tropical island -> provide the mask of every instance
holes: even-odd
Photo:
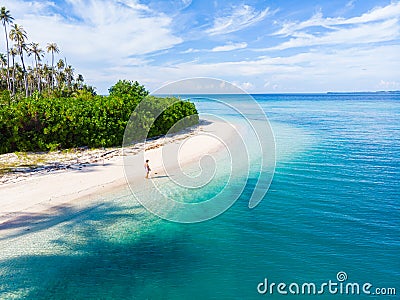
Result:
[[[196,108],[193,103],[174,98],[163,98],[151,96],[144,86],[135,81],[121,80],[109,89],[109,96],[97,95],[94,87],[85,84],[82,74],[75,75],[73,66],[68,64],[66,58],[57,60],[56,57],[60,52],[58,45],[53,42],[47,44],[44,49],[37,43],[29,41],[28,35],[23,26],[14,23],[9,10],[1,6],[0,18],[5,32],[4,38],[7,54],[0,53],[0,154],[15,153],[24,160],[19,159],[17,164],[2,160],[0,168],[2,173],[13,171],[18,167],[23,170],[34,169],[38,166],[43,166],[48,151],[63,151],[74,152],[74,149],[86,149],[116,147],[121,147],[125,128],[133,111],[144,98],[151,99],[148,112],[164,107],[168,107],[155,119],[144,119],[140,127],[145,127],[148,131],[148,138],[165,135],[173,125],[183,118],[187,119],[183,127],[191,127],[199,122]],[[46,51],[51,64],[44,63]],[[26,153],[42,151],[38,159],[38,154]]]
[[[137,161],[129,180],[137,184],[151,184],[144,174],[142,154],[150,161],[152,172],[166,178],[165,161],[173,164],[172,169],[194,163],[206,154],[217,152],[223,145],[216,139],[210,139],[208,133],[220,132],[231,138],[235,129],[227,124],[200,120],[195,103],[172,96],[158,97],[150,95],[148,90],[136,81],[120,80],[109,89],[109,95],[98,95],[95,88],[85,83],[82,74],[75,75],[74,67],[68,64],[66,59],[56,59],[60,52],[58,45],[53,42],[47,44],[44,51],[39,43],[29,42],[28,35],[23,27],[14,23],[9,11],[3,6],[0,12],[0,18],[4,28],[7,53],[0,54],[0,224],[3,236],[10,236],[33,229],[35,216],[40,215],[62,222],[56,211],[60,207],[69,207],[71,214],[98,201],[103,195],[126,190],[128,180],[124,167],[124,158],[132,157]],[[125,139],[127,130],[133,137],[140,137],[127,145]],[[163,152],[166,148],[177,160],[166,158]],[[27,226],[14,226],[21,221]],[[139,115],[132,124],[132,115]],[[46,52],[50,63],[46,63]]]

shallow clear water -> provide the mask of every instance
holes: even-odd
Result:
[[[33,226],[32,231],[12,239],[0,239],[0,298],[71,299],[221,299],[251,299],[280,296],[257,294],[257,284],[265,279],[275,282],[311,282],[320,283],[336,279],[337,272],[347,272],[349,282],[370,282],[375,287],[395,287],[399,295],[400,254],[400,95],[254,95],[268,116],[275,133],[277,144],[277,161],[274,179],[266,198],[253,210],[248,209],[248,198],[253,187],[252,174],[244,192],[235,204],[221,216],[206,222],[195,224],[177,224],[162,220],[152,215],[132,200],[127,189],[116,194],[104,196],[105,200],[46,229]],[[200,112],[224,115],[225,111],[204,100],[196,100]],[[227,95],[222,97],[224,101],[243,101],[243,96]],[[341,296],[325,294],[322,299],[336,298]],[[218,184],[208,186],[211,195]],[[296,298],[310,298],[299,294]]]

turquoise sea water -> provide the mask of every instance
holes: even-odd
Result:
[[[348,279],[344,282],[372,283],[371,293],[377,288],[396,288],[397,296],[355,295],[346,297],[365,299],[386,298],[395,299],[400,292],[400,96],[387,94],[350,94],[346,95],[254,95],[270,120],[275,133],[277,145],[277,160],[274,178],[266,198],[254,209],[248,209],[248,197],[252,189],[252,181],[247,182],[246,189],[237,202],[222,215],[209,221],[195,224],[178,224],[162,220],[152,215],[132,200],[127,189],[108,195],[88,209],[70,216],[67,207],[58,212],[67,216],[63,223],[51,223],[50,227],[32,224],[32,230],[13,238],[2,238],[0,230],[0,298],[65,299],[220,299],[309,298],[332,299],[345,297],[340,294],[332,295],[327,292],[318,296],[270,294],[260,295],[256,286],[266,278],[271,282],[297,283],[314,282],[317,286],[330,280],[337,282],[337,272],[346,272]],[[210,101],[198,99],[197,105],[201,113],[210,113],[228,117],[234,120],[235,116],[215,106]],[[220,96],[225,102],[246,101],[241,95]],[[208,192],[212,194],[216,186],[211,184]]]

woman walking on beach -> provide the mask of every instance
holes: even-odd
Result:
[[[144,178],[149,179],[149,176],[151,169],[149,165],[149,160],[146,160],[146,161],[144,165],[144,166],[146,173],[146,177]]]

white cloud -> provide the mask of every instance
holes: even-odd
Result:
[[[256,51],[275,50],[322,45],[339,45],[343,46],[392,41],[400,38],[400,26],[399,22],[400,16],[400,1],[383,7],[379,7],[375,8],[370,11],[359,16],[346,19],[344,18],[324,18],[320,10],[309,19],[301,22],[288,22],[284,24],[281,29],[273,34],[278,36],[289,37],[289,40],[283,42],[273,47],[261,49],[256,49]],[[310,32],[309,29],[318,27],[323,29],[316,33]]]
[[[229,43],[225,45],[221,46],[214,47],[214,48],[210,51],[215,52],[231,51],[239,49],[243,49],[247,47],[247,43],[245,42],[241,42],[243,43]]]
[[[278,89],[279,85],[277,84],[271,83],[270,81],[266,81],[263,86],[265,89],[275,91]]]
[[[357,24],[369,22],[372,22],[394,18],[398,18],[400,14],[400,2],[392,2],[391,4],[384,7],[377,7],[366,13],[365,13],[359,17],[356,17],[345,20],[341,23],[344,24]],[[332,19],[334,24],[334,19]],[[327,19],[330,20],[330,18]]]
[[[55,3],[51,1],[26,1],[16,0],[12,1],[8,0],[10,1],[3,1],[2,6],[5,6],[11,13],[11,15],[15,17],[15,13],[22,15],[27,14],[46,13],[50,11],[48,10],[55,7]]]
[[[377,84],[385,77],[385,82],[397,82],[400,77],[400,62],[397,57],[400,52],[400,45],[387,46],[359,47],[337,50],[323,49],[286,56],[264,56],[250,60],[245,60],[211,63],[200,62],[199,60],[165,65],[139,65],[135,67],[125,66],[117,66],[110,72],[96,75],[99,82],[107,83],[106,88],[115,79],[113,74],[117,74],[121,78],[131,78],[138,79],[150,90],[157,89],[166,83],[177,80],[194,77],[214,77],[241,84],[248,82],[254,87],[247,86],[246,90],[253,92],[264,92],[268,90],[275,92],[314,92],[337,91],[370,91],[376,89],[388,89]],[[265,84],[268,79],[269,85]]]
[[[138,3],[134,0],[119,0],[120,3],[124,4],[129,7],[136,10],[140,10],[144,11],[151,12],[151,9],[145,5]]]
[[[191,48],[188,49],[180,52],[182,54],[194,53],[199,52],[202,50]]]
[[[287,22],[283,24],[281,29],[273,34],[278,35],[289,36],[295,34],[297,31],[312,27],[323,27],[332,29],[336,26],[345,25],[349,25],[366,24],[364,23],[383,21],[391,19],[398,19],[400,15],[400,2],[394,2],[384,7],[377,7],[368,12],[361,15],[361,16],[349,18],[348,19],[342,18],[323,18],[322,12],[320,11],[315,14],[309,19],[305,21],[299,22]]]
[[[250,91],[254,90],[255,86],[253,83],[249,82],[241,82],[236,81],[232,82],[233,84],[234,85],[246,92],[250,92]]]
[[[354,8],[354,4],[355,0],[349,0],[351,1],[347,2],[345,7],[348,9],[350,9]]]
[[[189,48],[183,51],[181,51],[178,53],[185,54],[191,53],[206,52],[224,52],[236,50],[241,49],[243,49],[247,47],[247,43],[246,42],[238,43],[234,43],[230,42],[226,44],[221,46],[217,46],[211,49],[199,49]]]
[[[208,29],[206,32],[211,35],[218,35],[230,33],[238,31],[248,27],[261,21],[269,14],[269,7],[263,10],[258,12],[252,7],[248,5],[243,5],[238,7],[234,7],[232,11],[227,15],[218,17],[214,20],[213,27]]]
[[[394,81],[390,81],[380,80],[380,81],[377,87],[379,88],[377,89],[390,90],[396,90],[400,89],[400,82]]]
[[[343,28],[328,32],[320,36],[303,33],[299,33],[293,38],[274,47],[268,48],[262,50],[280,50],[297,47],[320,45],[351,44],[358,44],[382,42],[396,40],[400,35],[400,27],[398,19],[391,19],[386,21],[372,24],[369,23],[357,26],[353,28]]]
[[[136,1],[128,0],[121,1],[101,0],[67,0],[70,9],[68,17],[55,13],[55,3],[46,1],[37,1],[27,2],[19,0],[8,0],[3,2],[15,18],[15,23],[22,24],[28,34],[29,42],[39,42],[43,48],[50,42],[56,42],[61,49],[60,57],[67,56],[68,62],[79,68],[78,72],[85,74],[91,74],[93,69],[98,69],[97,73],[109,72],[108,68],[129,64],[134,56],[137,64],[140,56],[157,51],[170,48],[182,42],[181,38],[174,35],[170,27],[172,20],[169,16],[156,12]],[[119,73],[113,75],[119,78]],[[97,76],[89,79],[96,80]]]
[[[129,74],[130,77],[135,78],[139,76],[143,79],[143,83],[151,89],[155,89],[167,82],[192,77],[206,77],[211,76],[240,84],[247,82],[253,84],[244,88],[256,92],[265,92],[265,80],[270,81],[269,89],[275,92],[309,92],[375,90],[384,73],[386,82],[396,81],[400,76],[400,63],[398,59],[398,53],[400,53],[400,45],[394,46],[358,47],[339,50],[331,50],[327,49],[316,52],[302,53],[284,57],[265,56],[251,60],[210,63],[202,63],[196,61],[165,66],[147,66],[135,68],[124,68],[116,71],[120,74]],[[157,73],[157,77],[152,76]]]
[[[254,90],[255,86],[253,83],[249,82],[244,82],[241,84],[241,88],[242,88],[247,91],[249,91]]]
[[[276,38],[286,40],[274,49],[286,49],[306,46],[312,49],[300,48],[290,52],[270,51],[266,55],[234,61],[235,56],[222,52],[248,48],[247,42],[229,43],[213,48],[205,36],[199,43],[185,44],[187,50],[172,48],[184,41],[174,33],[171,16],[157,12],[135,0],[68,0],[68,17],[56,12],[61,10],[54,2],[45,1],[2,0],[16,19],[28,32],[29,42],[39,42],[43,47],[49,42],[57,42],[62,52],[57,58],[65,58],[77,69],[75,73],[82,73],[89,84],[93,84],[103,93],[117,80],[123,78],[138,80],[150,90],[158,88],[164,83],[190,77],[206,77],[211,76],[234,82],[246,90],[257,92],[268,90],[276,92],[320,92],[332,90],[354,90],[399,89],[400,68],[398,39],[400,30],[400,2],[377,8],[353,18],[324,18],[320,11],[307,21],[284,24]],[[258,12],[251,6],[232,7],[230,13],[215,19],[212,27],[207,32],[214,44],[217,35],[238,31],[263,20],[272,13],[267,9]],[[178,54],[202,52],[196,57]],[[319,26],[325,28],[317,34],[314,29]],[[0,37],[0,51],[5,49]],[[206,61],[210,56],[218,62]],[[390,41],[384,45],[378,43]]]
[[[192,1],[193,0],[182,0],[182,2],[185,8],[191,5]]]

